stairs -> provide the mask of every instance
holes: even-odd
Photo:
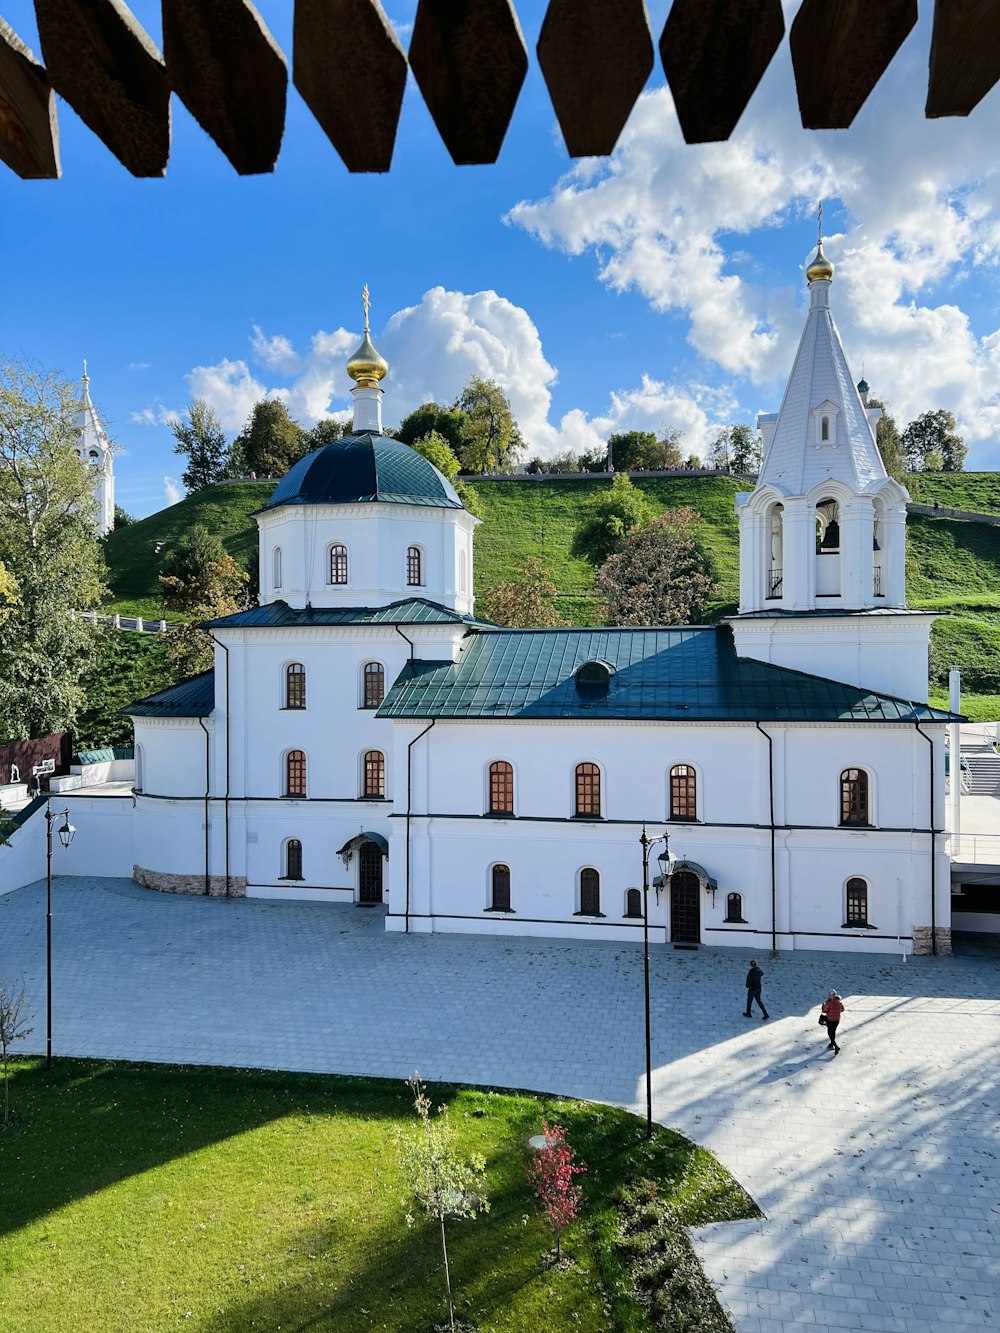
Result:
[[[990,746],[962,748],[962,758],[968,762],[969,784],[969,794],[1000,797],[1000,757]]]

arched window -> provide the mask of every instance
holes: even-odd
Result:
[[[331,585],[346,585],[348,581],[348,556],[347,547],[342,544],[334,544],[329,548],[330,576],[329,580]]]
[[[300,750],[290,750],[286,756],[285,791],[286,796],[306,797],[306,755]]]
[[[305,667],[300,663],[292,663],[287,666],[285,676],[285,709],[304,709],[306,705],[306,678]]]
[[[96,466],[99,462],[99,453],[95,450],[91,450],[89,453],[89,458],[92,465]]]
[[[421,549],[416,546],[409,546],[407,550],[407,586],[419,586],[423,585],[422,554]]]
[[[511,911],[511,875],[509,866],[502,864],[493,865],[491,876],[491,909],[495,911]]]
[[[595,916],[600,915],[600,879],[599,872],[593,868],[584,868],[580,874],[580,906],[579,910],[581,915]]]
[[[488,813],[492,815],[514,815],[514,774],[512,765],[505,761],[494,761],[489,768],[489,784]]]
[[[289,839],[285,845],[285,859],[284,878],[291,880],[299,880],[303,879],[302,868],[302,843],[297,839]]]
[[[385,794],[385,760],[382,751],[372,750],[364,754],[363,793],[364,798],[383,798]]]
[[[282,552],[280,547],[275,547],[272,556],[272,580],[274,589],[280,589],[282,586]]]
[[[868,773],[862,768],[849,768],[842,772],[840,778],[840,822],[842,826],[857,825],[866,826],[870,824],[869,792]]]
[[[848,880],[846,886],[846,911],[844,927],[868,927],[868,886],[864,879],[855,877]]]
[[[641,918],[643,914],[642,911],[642,892],[637,888],[630,888],[626,893],[626,899],[625,916],[628,918]]]
[[[383,666],[377,662],[368,662],[363,669],[363,709],[377,709],[383,701],[385,692],[385,675]]]
[[[737,893],[731,893],[727,895],[726,904],[726,922],[744,922],[742,894]]]
[[[830,437],[830,419],[827,415],[823,415],[821,419],[821,441],[828,441]]]
[[[599,818],[601,814],[601,777],[598,765],[588,762],[577,765],[575,771],[575,816],[580,817],[590,817]]]
[[[697,779],[694,767],[685,763],[670,768],[670,802],[669,819],[681,821],[695,821],[697,817]]]
[[[817,554],[827,555],[839,553],[840,548],[839,525],[839,505],[834,498],[825,498],[818,503],[816,510],[817,536]]]

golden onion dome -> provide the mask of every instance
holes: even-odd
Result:
[[[824,256],[821,240],[818,244],[816,254],[806,269],[806,275],[809,282],[822,280],[831,281],[834,273],[834,265]]]
[[[349,360],[346,367],[348,375],[359,384],[376,384],[383,379],[388,372],[389,367],[387,362],[374,347],[366,330],[361,344]]]

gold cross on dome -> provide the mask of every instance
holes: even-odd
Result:
[[[362,296],[362,300],[364,308],[364,331],[367,335],[369,331],[369,320],[370,298],[368,286],[366,282],[363,287]]]
[[[818,206],[818,214],[817,218],[818,222],[818,244],[821,245],[822,239],[822,221],[823,205],[821,200]]]

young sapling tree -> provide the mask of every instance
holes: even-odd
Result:
[[[561,1236],[564,1228],[578,1218],[581,1199],[581,1187],[575,1183],[575,1177],[586,1172],[586,1164],[575,1160],[573,1150],[567,1140],[565,1128],[543,1121],[544,1146],[535,1151],[525,1170],[528,1181],[552,1230],[556,1246],[555,1263],[561,1260]]]
[[[27,1002],[23,985],[16,987],[0,977],[0,1057],[2,1061],[4,1096],[3,1127],[7,1129],[10,1121],[9,1104],[9,1055],[12,1044],[27,1037],[34,1028],[28,1026]]]

